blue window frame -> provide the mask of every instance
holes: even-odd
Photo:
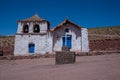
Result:
[[[29,53],[34,53],[35,44],[29,44]]]
[[[66,35],[64,36],[63,37],[63,46],[67,46],[69,48],[73,47],[72,46],[72,36],[70,35]]]

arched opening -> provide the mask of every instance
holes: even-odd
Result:
[[[35,46],[36,45],[32,43],[30,44],[29,45],[29,53],[34,53]]]
[[[36,24],[34,27],[33,31],[36,33],[39,33],[40,32],[40,28],[39,25]]]
[[[67,27],[65,30],[65,33],[69,33],[69,29]]]
[[[29,32],[29,28],[28,25],[24,25],[23,28],[23,33],[28,33]]]

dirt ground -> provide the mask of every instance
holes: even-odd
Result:
[[[90,56],[85,56],[77,57],[76,62],[75,64],[56,65],[55,66],[55,62],[54,58],[47,58],[31,59],[13,60],[10,61],[6,60],[0,60],[0,80],[120,80],[120,54],[112,54],[108,55],[104,55]]]

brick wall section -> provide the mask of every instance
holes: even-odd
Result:
[[[116,38],[118,39],[110,39],[96,40],[90,40],[89,44],[90,50],[90,51],[94,51],[107,50],[111,51],[116,50],[120,50],[120,38]]]

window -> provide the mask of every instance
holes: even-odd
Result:
[[[65,32],[68,33],[69,33],[69,29],[65,29]]]
[[[67,26],[69,26],[68,22],[66,25]]]
[[[34,27],[34,31],[35,33],[39,33],[40,31],[39,25],[35,25]]]
[[[23,33],[28,33],[29,32],[29,28],[28,25],[24,25],[23,28]]]

